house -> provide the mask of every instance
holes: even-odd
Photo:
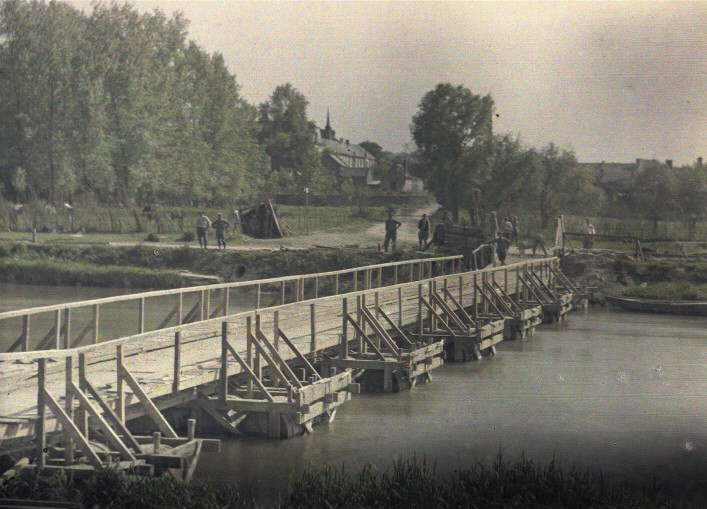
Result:
[[[645,159],[637,158],[635,162],[629,163],[599,162],[601,163],[578,163],[578,169],[585,172],[590,178],[595,185],[603,190],[607,196],[609,202],[621,201],[630,199],[635,186],[635,178],[644,171],[649,168],[660,167],[668,169],[672,168],[673,160],[667,160],[663,163],[654,159]]]
[[[322,164],[340,179],[350,179],[355,185],[372,187],[380,185],[380,181],[374,179],[373,171],[376,164],[376,158],[362,147],[342,138],[336,138],[336,133],[331,126],[329,111],[328,110],[325,129],[314,128],[315,144],[321,154]]]

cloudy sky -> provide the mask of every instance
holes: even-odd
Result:
[[[207,0],[132,0],[140,10],[182,11],[190,21],[190,37],[207,50],[221,52],[241,86],[243,95],[252,102],[263,102],[278,84],[290,82],[310,99],[309,116],[323,126],[328,106],[338,135],[359,142],[369,138],[394,151],[411,142],[409,124],[422,95],[440,82],[466,85],[475,93],[493,95],[497,109],[496,130],[518,133],[527,144],[539,146],[552,141],[574,150],[581,161],[633,161],[636,157],[673,159],[678,163],[691,163],[699,155],[707,156],[707,2],[512,3],[488,2],[367,2],[336,1],[314,2],[242,2]],[[68,0],[79,8],[90,9],[89,0]]]

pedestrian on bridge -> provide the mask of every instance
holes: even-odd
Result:
[[[394,252],[396,248],[397,234],[397,230],[403,224],[398,221],[393,219],[393,211],[389,210],[388,214],[388,218],[385,222],[385,232],[384,247],[384,251],[387,253],[389,244],[392,242],[392,251]]]
[[[501,265],[505,265],[506,255],[507,257],[508,247],[510,246],[510,242],[507,238],[503,236],[498,236],[493,242],[496,246],[496,252]]]
[[[424,213],[418,223],[418,234],[419,250],[425,250],[429,236],[431,228],[430,222],[428,216]]]
[[[216,238],[219,249],[226,249],[225,232],[230,225],[227,221],[224,220],[221,213],[219,213],[216,220],[212,224],[216,234]]]
[[[589,218],[585,218],[585,224],[583,233],[585,234],[584,239],[584,249],[588,250],[593,248],[594,241],[594,237],[596,233],[596,230],[594,226],[590,221]]]
[[[534,258],[535,256],[537,248],[541,248],[544,254],[544,256],[547,256],[547,252],[544,243],[545,242],[543,233],[538,232],[540,233],[537,233],[534,239],[534,245],[533,243],[532,254]]]
[[[207,233],[208,229],[211,225],[211,221],[205,212],[201,212],[199,218],[197,219],[196,230],[197,235],[200,246],[205,249],[207,248]]]

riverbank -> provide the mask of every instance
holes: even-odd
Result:
[[[101,246],[68,246],[45,244],[7,243],[0,246],[0,281],[30,284],[43,284],[164,289],[204,282],[184,275],[185,271],[219,277],[222,281],[233,281],[329,271],[419,257],[415,250],[405,249],[389,254],[363,249],[326,249],[225,251],[192,249],[188,247],[168,248],[156,248],[145,246],[117,247]]]
[[[571,253],[563,258],[562,268],[568,276],[581,287],[593,287],[593,302],[603,304],[605,295],[621,295],[663,299],[685,299],[700,300],[707,290],[707,254],[696,254],[688,256],[671,256],[653,257],[641,262],[626,253],[606,250],[599,250],[590,252],[584,251]]]
[[[355,508],[492,507],[559,508],[678,508],[658,486],[612,480],[599,473],[563,467],[555,462],[540,465],[524,458],[509,463],[500,456],[492,465],[478,464],[458,470],[449,475],[439,475],[432,463],[414,458],[398,461],[388,470],[380,472],[371,464],[353,472],[333,467],[306,471],[287,488],[282,502],[268,507],[300,509],[323,508]],[[152,478],[132,478],[106,469],[84,481],[62,476],[41,477],[26,471],[0,486],[0,498],[47,500],[78,503],[85,507],[142,508],[251,508],[268,506],[257,504],[254,498],[234,483],[222,484],[199,481],[185,483],[170,477]]]

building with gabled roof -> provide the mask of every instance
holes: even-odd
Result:
[[[373,172],[377,162],[375,157],[362,147],[342,138],[336,138],[336,133],[331,125],[329,112],[327,109],[327,117],[325,129],[314,128],[315,143],[321,154],[322,164],[340,179],[350,179],[355,185],[366,186],[378,186],[381,182],[374,179]]]

